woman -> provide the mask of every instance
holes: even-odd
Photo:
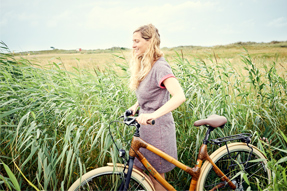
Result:
[[[160,36],[157,29],[151,24],[138,28],[133,34],[133,55],[130,67],[131,71],[130,86],[131,89],[136,91],[137,101],[130,109],[134,115],[138,107],[140,107],[140,111],[137,120],[141,125],[140,131],[140,135],[142,139],[177,159],[176,137],[174,120],[171,112],[179,106],[185,101],[185,96],[179,83],[173,74],[169,64],[166,62],[160,49]],[[164,179],[164,173],[171,171],[174,167],[174,166],[162,158],[145,149],[141,149],[141,151],[147,159],[161,175]],[[160,190],[164,188],[155,180],[151,177],[153,183],[156,190]],[[140,169],[145,169],[143,165],[136,159],[134,164]],[[155,120],[155,125],[151,126],[146,123],[150,120]],[[170,94],[172,97],[170,100]]]

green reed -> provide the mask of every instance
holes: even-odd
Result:
[[[224,60],[218,61],[215,56],[211,55],[208,61],[195,57],[192,62],[184,59],[179,54],[174,62],[176,65],[174,69],[176,75],[184,88],[187,99],[186,103],[173,113],[178,124],[178,134],[177,138],[179,145],[179,156],[181,161],[187,162],[190,166],[194,166],[198,150],[205,133],[206,127],[197,128],[193,127],[193,122],[198,119],[204,118],[212,114],[219,114],[227,117],[228,122],[223,129],[218,128],[212,133],[211,138],[247,132],[251,133],[253,136],[252,142],[264,152],[266,151],[259,138],[266,137],[273,142],[274,149],[266,149],[272,153],[277,160],[285,156],[284,152],[279,152],[274,148],[280,148],[286,151],[287,144],[279,130],[282,130],[286,135],[287,131],[286,115],[287,113],[286,78],[287,70],[282,66],[281,76],[275,68],[276,63],[264,63],[262,68],[258,68],[246,50],[241,57],[243,57],[240,64],[244,70],[240,71],[229,62]],[[187,176],[179,170],[169,173],[169,178],[174,180],[179,189],[183,185],[189,185],[190,178],[184,182],[180,181]],[[283,169],[287,167],[286,162],[283,165]],[[266,154],[270,160],[271,155]],[[193,153],[191,148],[189,146],[193,146]],[[212,151],[217,148],[211,148]]]
[[[115,62],[103,70],[86,71],[76,68],[72,71],[67,71],[59,58],[59,63],[52,63],[48,66],[41,67],[24,59],[20,60],[15,60],[3,42],[0,56],[0,128],[0,189],[15,189],[19,187],[23,189],[32,189],[34,184],[39,190],[65,190],[83,173],[112,161],[117,163],[117,154],[108,130],[109,122],[116,119],[129,107],[135,102],[135,95],[127,89],[128,81],[127,62],[124,57],[115,56]],[[228,121],[224,129],[216,129],[210,138],[246,132],[253,133],[253,143],[265,152],[270,159],[269,151],[274,154],[272,156],[276,161],[285,155],[279,149],[287,151],[287,143],[279,130],[286,134],[286,92],[286,69],[282,67],[283,75],[279,75],[274,63],[266,63],[259,69],[246,51],[242,56],[242,60],[239,64],[243,66],[241,71],[235,69],[234,65],[227,61],[217,59],[212,53],[207,61],[194,56],[194,60],[185,60],[181,54],[169,61],[174,68],[174,73],[184,89],[187,98],[186,102],[173,112],[176,123],[178,150],[178,159],[189,166],[194,166],[196,159],[206,128],[193,126],[194,121],[208,116],[215,113],[226,116]],[[118,146],[128,149],[128,143],[121,137],[121,133],[127,139],[131,137],[133,133],[131,128],[113,122],[111,129]],[[191,179],[183,171],[176,169],[167,174],[167,177],[176,188],[183,188]],[[267,137],[272,141],[270,150],[258,138]],[[17,179],[18,186],[8,170],[3,170],[6,164]],[[281,163],[284,169],[287,163]]]

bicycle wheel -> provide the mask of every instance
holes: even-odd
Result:
[[[104,167],[98,168],[89,172],[85,174],[75,182],[73,184],[69,189],[69,191],[92,190],[118,190],[118,188],[121,184],[123,179],[123,168],[120,166],[115,167],[115,168],[111,166],[108,166]],[[149,181],[145,177],[145,176],[135,170],[133,170],[128,190],[154,190]]]
[[[249,144],[253,149],[253,151],[251,154],[251,149],[244,143],[233,143],[228,145],[229,155],[225,145],[221,147],[213,153],[210,157],[212,160],[227,177],[237,186],[236,190],[246,190],[250,186],[252,190],[258,190],[258,186],[263,189],[270,183],[271,177],[271,173],[267,166],[267,161],[265,156],[259,151],[257,147]],[[224,182],[216,174],[212,168],[212,164],[208,161],[203,164],[201,173],[199,177],[197,186],[197,190],[210,190],[216,186]],[[226,185],[217,190],[232,190],[227,183]],[[250,184],[248,184],[241,174],[245,173]]]

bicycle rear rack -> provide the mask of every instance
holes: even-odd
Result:
[[[248,144],[252,141],[251,140],[252,135],[249,133],[240,133],[242,134],[238,134],[230,136],[214,139],[210,140],[211,142],[211,144],[222,145],[220,144],[225,143],[229,141],[240,140],[238,141],[244,142]]]

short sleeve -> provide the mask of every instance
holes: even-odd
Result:
[[[170,66],[169,65],[166,61],[158,61],[160,62],[156,63],[155,68],[156,66],[155,71],[155,73],[157,85],[161,88],[165,89],[165,87],[163,83],[166,79],[173,77],[175,77],[172,71]]]

